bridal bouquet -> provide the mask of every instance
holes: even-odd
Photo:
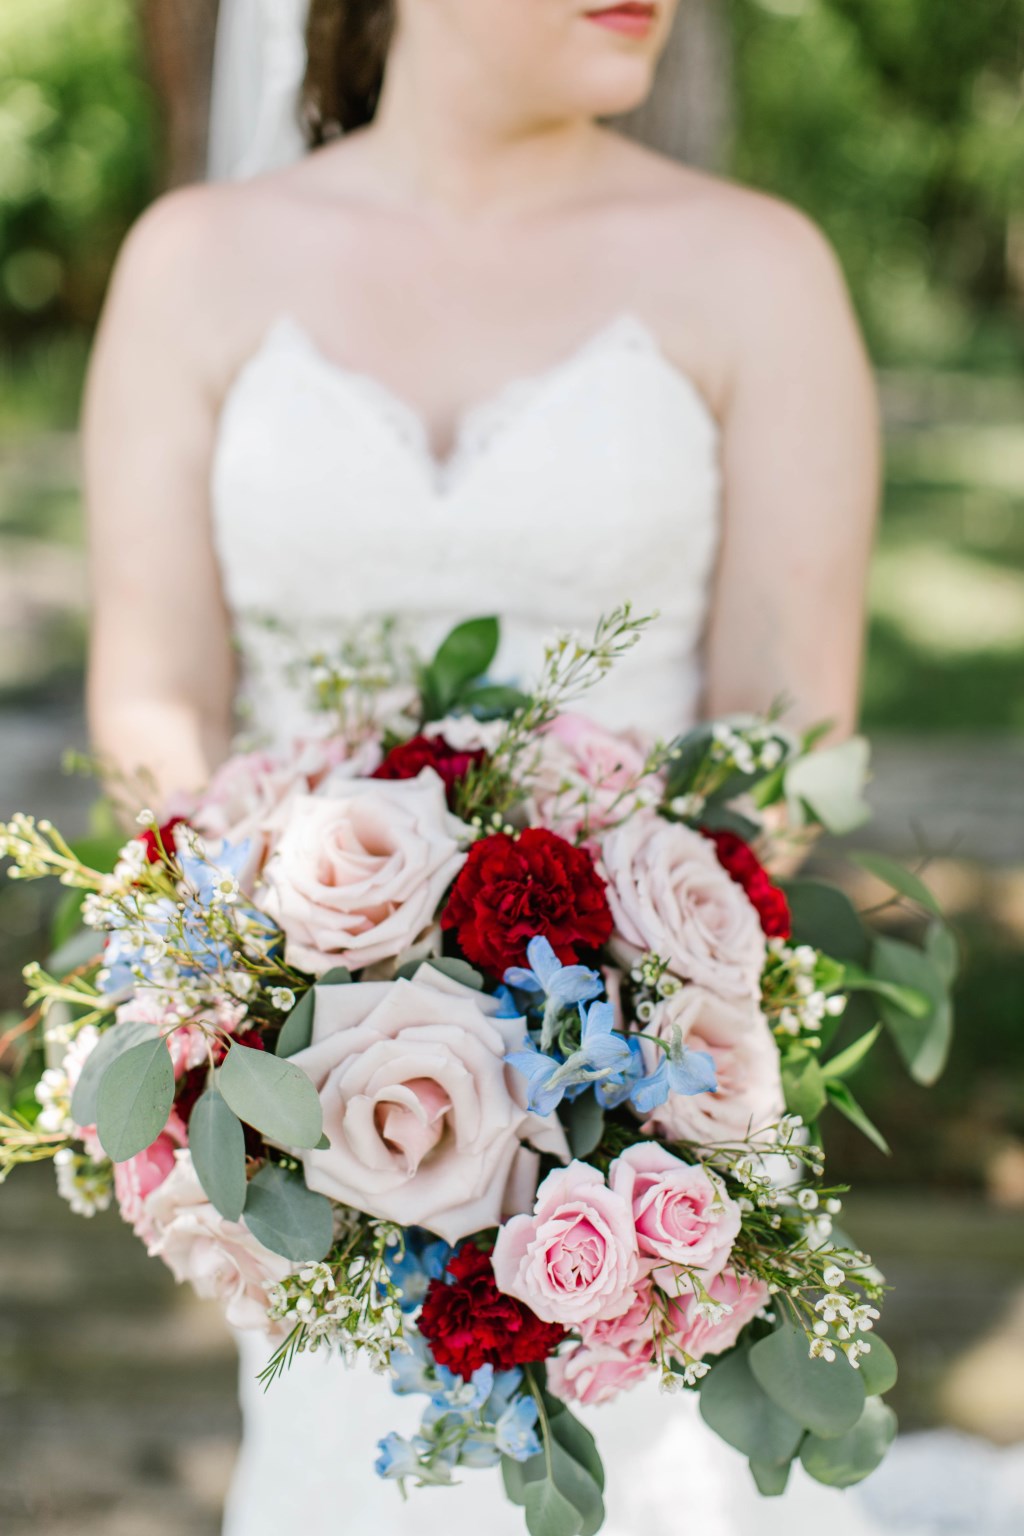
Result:
[[[938,1075],[948,1043],[955,948],[920,877],[870,854],[860,858],[917,924],[915,938],[874,935],[839,889],[807,879],[775,883],[771,855],[821,825],[844,832],[863,819],[864,743],[817,750],[772,718],[716,721],[667,744],[611,734],[571,708],[645,628],[626,607],[602,621],[589,643],[567,635],[552,641],[536,688],[521,694],[486,681],[499,638],[493,619],[460,624],[407,687],[382,667],[320,656],[304,674],[328,728],[286,753],[237,755],[172,819],[141,812],[138,831],[102,869],[45,823],[18,815],[0,834],[14,877],[58,876],[84,926],[62,958],[26,970],[37,1054],[28,1058],[27,1090],[0,1119],[2,1169],[52,1156],[60,1191],[83,1216],[116,1202],[150,1252],[223,1306],[232,1324],[269,1332],[267,1385],[301,1352],[327,1349],[390,1373],[395,1392],[425,1397],[419,1434],[381,1441],[377,1473],[401,1483],[450,1484],[458,1469],[498,1466],[533,1536],[573,1536],[601,1528],[603,1473],[595,1441],[570,1407],[603,1403],[653,1376],[667,1392],[698,1391],[704,1420],[746,1456],[762,1493],[781,1493],[795,1457],[819,1481],[845,1487],[874,1469],[895,1433],[883,1396],[897,1376],[893,1355],[874,1331],[884,1280],[838,1226],[842,1190],[826,1179],[818,1120],[831,1105],[884,1147],[847,1083],[884,1026],[919,1081]]]

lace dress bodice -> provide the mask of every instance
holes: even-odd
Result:
[[[474,615],[499,614],[504,638],[492,675],[495,681],[527,681],[540,665],[543,642],[555,627],[590,633],[598,616],[629,599],[639,612],[659,611],[660,620],[592,696],[586,707],[612,725],[672,734],[693,720],[701,688],[700,649],[719,534],[718,429],[698,389],[667,358],[641,321],[622,315],[543,375],[518,381],[462,418],[450,457],[436,459],[422,418],[381,384],[330,361],[292,319],[279,320],[236,378],[224,405],[211,483],[214,536],[242,660],[242,697],[254,734],[279,739],[303,728],[296,702],[281,679],[285,658],[317,649],[373,620],[397,616],[410,643],[428,654],[455,622]]]

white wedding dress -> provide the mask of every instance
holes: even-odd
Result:
[[[296,643],[311,649],[346,625],[396,613],[425,649],[462,617],[500,614],[505,634],[494,677],[525,678],[539,664],[543,639],[557,625],[590,631],[596,618],[625,599],[662,616],[651,632],[591,697],[586,707],[609,723],[667,734],[692,722],[700,693],[700,649],[719,534],[720,487],[717,426],[697,388],[669,362],[644,324],[626,315],[610,322],[566,360],[465,415],[451,457],[437,463],[423,421],[379,384],[328,359],[295,323],[282,319],[238,376],[225,405],[212,477],[214,536],[245,667],[250,729],[279,741],[309,726],[280,678],[283,655]],[[264,1396],[255,1379],[269,1352],[261,1336],[240,1338],[245,1439],[227,1517],[227,1536],[286,1536],[311,1530],[342,1535],[523,1536],[523,1513],[505,1502],[497,1472],[466,1472],[457,1490],[415,1490],[407,1503],[372,1471],[376,1442],[391,1429],[411,1434],[426,1400],[392,1396],[386,1381],[321,1357],[304,1358]],[[662,1397],[653,1384],[585,1416],[599,1437],[608,1473],[606,1536],[733,1536],[825,1530],[832,1536],[877,1532],[858,1493],[836,1494],[795,1473],[791,1494],[776,1502],[758,1499],[743,1460],[701,1426],[693,1401]],[[905,1524],[898,1529],[923,1533],[933,1526]]]

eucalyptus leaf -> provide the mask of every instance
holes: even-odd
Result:
[[[896,1415],[878,1396],[868,1398],[857,1424],[840,1437],[822,1438],[810,1433],[800,1447],[800,1459],[807,1473],[817,1481],[830,1487],[845,1488],[862,1481],[878,1467],[895,1438],[897,1427]]]
[[[807,1337],[802,1330],[787,1323],[753,1345],[750,1351],[750,1369],[754,1379],[775,1404],[807,1429],[820,1436],[833,1437],[846,1433],[857,1421],[863,1409],[865,1390],[859,1374],[840,1352],[833,1361],[809,1358]]]
[[[829,1102],[842,1114],[885,1155],[891,1155],[891,1149],[881,1132],[874,1124],[856,1099],[846,1083],[838,1079],[829,1078],[826,1085]]]
[[[582,1515],[571,1502],[563,1496],[552,1480],[545,1479],[528,1483],[525,1488],[524,1497],[527,1529],[531,1536],[579,1536],[583,1528]]]
[[[785,776],[785,791],[791,817],[795,825],[801,825],[810,816],[835,835],[841,836],[854,830],[870,818],[870,808],[864,799],[863,792],[868,775],[870,752],[869,744],[864,737],[852,737],[836,746],[817,750],[792,762]]]
[[[450,979],[475,990],[482,990],[484,986],[484,978],[481,973],[464,960],[454,957],[439,957],[421,961]]]
[[[247,1191],[245,1139],[242,1124],[217,1089],[209,1088],[196,1102],[189,1121],[189,1148],[197,1177],[212,1204],[226,1220],[236,1222],[240,1220],[245,1204]]]
[[[165,1127],[173,1104],[175,1083],[173,1065],[166,1043],[160,1036],[135,1045],[111,1062],[101,1079],[97,1096],[96,1129],[102,1148],[114,1163],[125,1162],[150,1146]]]
[[[946,922],[938,920],[929,925],[925,940],[925,950],[943,984],[948,989],[952,988],[958,977],[960,966],[959,950],[955,934]]]
[[[898,1364],[892,1350],[880,1336],[873,1332],[869,1335],[870,1350],[868,1354],[860,1357],[859,1367],[865,1390],[870,1398],[882,1395],[891,1390],[898,1380]]]
[[[333,1208],[328,1197],[309,1190],[301,1176],[274,1164],[266,1164],[249,1183],[243,1220],[254,1237],[266,1248],[295,1262],[318,1262],[326,1256],[333,1244]]]
[[[886,997],[879,998],[879,1007],[883,1020],[893,1036],[898,1050],[914,1080],[928,1087],[936,1081],[945,1067],[952,1041],[953,1020],[951,996],[942,975],[928,954],[902,940],[881,936],[876,939],[873,947],[871,969],[875,976],[925,994],[931,1005],[923,1017],[909,1014]]]
[[[908,898],[937,917],[941,917],[941,910],[934,895],[920,877],[895,860],[874,851],[861,851],[848,854],[852,861],[899,894]]]
[[[751,1372],[749,1351],[740,1347],[716,1361],[703,1380],[700,1395],[700,1410],[702,1418],[721,1438],[754,1461],[774,1465],[786,1465],[795,1454],[803,1433],[803,1427],[763,1390]]]
[[[514,1504],[520,1507],[525,1506],[526,1490],[528,1483],[546,1479],[547,1475],[546,1460],[542,1452],[522,1462],[503,1454],[501,1462],[502,1477],[507,1497]]]
[[[870,993],[886,999],[895,1006],[912,1017],[921,1019],[927,1017],[931,1009],[931,1001],[927,994],[919,989],[884,980],[869,973],[856,966],[847,965],[844,980],[846,990]]]
[[[545,1405],[548,1411],[549,1425],[552,1435],[566,1452],[591,1476],[599,1491],[603,1492],[605,1485],[605,1473],[594,1435],[572,1413],[560,1400],[551,1398],[545,1393]]]
[[[275,1055],[280,1058],[288,1058],[309,1047],[312,1038],[315,1010],[315,987],[310,987],[308,991],[298,1000],[286,1018],[279,1034],[275,1047]]]
[[[256,1129],[272,1142],[295,1149],[315,1148],[323,1132],[322,1115],[319,1097],[310,1079],[293,1063],[233,1042],[217,1075],[219,1089],[240,1120]]]
[[[793,943],[807,944],[822,951],[831,957],[862,966],[867,966],[870,953],[870,937],[862,920],[848,897],[836,887],[810,880],[785,882],[783,887],[791,909],[793,924]]]
[[[85,1061],[71,1100],[71,1114],[75,1124],[83,1127],[95,1125],[97,1117],[97,1098],[100,1081],[107,1069],[115,1059],[135,1046],[159,1037],[159,1028],[151,1022],[127,1020],[103,1031],[98,1042]]]
[[[751,1459],[749,1464],[752,1476],[760,1494],[764,1497],[777,1497],[784,1493],[788,1484],[792,1463],[772,1464]]]
[[[596,1149],[603,1135],[605,1120],[604,1112],[593,1091],[587,1091],[563,1107],[563,1117],[573,1158],[585,1159]]]

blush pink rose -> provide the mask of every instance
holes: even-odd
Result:
[[[719,1354],[732,1347],[747,1324],[762,1311],[770,1299],[767,1285],[751,1276],[727,1269],[706,1283],[706,1289],[713,1302],[729,1309],[718,1322],[707,1322],[698,1311],[697,1302],[692,1294],[682,1295],[670,1303],[668,1314],[670,1329],[666,1341],[670,1351],[696,1359],[701,1359],[710,1354]]]
[[[172,1110],[166,1128],[149,1147],[129,1160],[114,1165],[115,1192],[122,1218],[135,1227],[142,1219],[146,1200],[170,1175],[174,1168],[176,1151],[187,1144],[186,1127],[179,1114]]]
[[[533,766],[528,814],[531,824],[547,827],[570,840],[595,832],[634,813],[640,805],[655,803],[661,796],[661,780],[643,773],[647,754],[642,740],[637,735],[612,733],[583,715],[570,712],[556,717],[540,736]]]
[[[704,987],[687,985],[657,1006],[652,1021],[645,1026],[641,1039],[670,1041],[677,1030],[688,1048],[709,1054],[715,1064],[717,1091],[690,1096],[674,1094],[645,1121],[645,1129],[665,1140],[691,1142],[701,1146],[746,1142],[777,1124],[785,1109],[778,1048],[769,1025],[753,1000],[726,1001]],[[653,1072],[664,1055],[656,1044],[641,1044],[646,1069]]]
[[[525,1108],[522,1078],[504,1063],[506,1054],[524,1044],[525,1020],[497,1018],[497,1001],[426,966],[410,981],[360,983],[318,988],[312,1044],[290,1059],[310,1077],[319,1092],[329,1148],[302,1153],[307,1182],[313,1189],[379,1218],[426,1228],[452,1243],[501,1221],[509,1194],[529,1207],[536,1188],[535,1165],[521,1154],[525,1142],[561,1158],[569,1155],[557,1116],[537,1117]]]
[[[442,780],[428,768],[415,779],[402,781],[360,780],[333,782],[331,794],[296,795],[281,808],[280,839],[264,873],[264,886],[256,899],[285,935],[287,964],[318,975],[337,965],[357,970],[397,957],[412,946],[434,920],[443,893],[466,861],[457,841],[465,828],[448,810]]]
[[[686,1164],[654,1141],[633,1145],[611,1164],[609,1187],[629,1205],[632,1213],[640,1256],[647,1264],[660,1288],[673,1294],[678,1288],[677,1269],[694,1270],[703,1278],[717,1275],[726,1264],[741,1226],[741,1211],[720,1182],[701,1166]]]
[[[609,1345],[619,1349],[647,1347],[649,1352],[654,1340],[656,1316],[652,1285],[646,1278],[635,1288],[633,1301],[625,1312],[615,1318],[590,1320],[579,1325],[580,1338],[586,1345]]]
[[[757,912],[740,886],[722,869],[711,841],[679,823],[669,822],[652,812],[641,812],[603,836],[601,843],[601,871],[608,884],[607,893],[617,932],[611,944],[629,961],[639,952],[655,951],[677,976],[700,984],[724,998],[757,997],[766,956],[766,942]]]
[[[236,1328],[271,1330],[266,1315],[268,1288],[291,1271],[289,1261],[261,1246],[242,1223],[227,1222],[208,1200],[193,1169],[189,1152],[179,1149],[171,1172],[145,1199],[136,1229],[145,1241],[150,1256],[162,1258],[180,1284],[189,1281],[199,1296],[220,1301],[229,1323]]]
[[[522,1301],[543,1320],[572,1328],[590,1320],[615,1318],[635,1304],[635,1286],[641,1272],[631,1209],[626,1199],[608,1187],[597,1169],[575,1160],[567,1168],[551,1172],[539,1188],[533,1214],[514,1217],[499,1232],[492,1260],[498,1288]]]
[[[547,1362],[547,1383],[551,1391],[562,1400],[588,1406],[604,1404],[640,1384],[650,1374],[652,1354],[650,1344],[622,1347],[599,1343],[577,1343]]]

